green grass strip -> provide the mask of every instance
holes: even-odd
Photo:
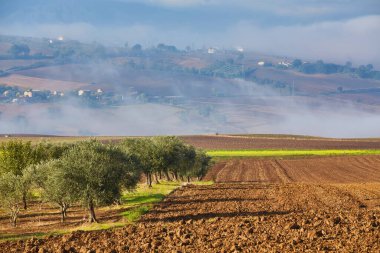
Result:
[[[211,150],[206,153],[213,157],[275,157],[296,156],[325,156],[348,155],[380,155],[380,150]]]

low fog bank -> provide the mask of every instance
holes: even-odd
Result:
[[[308,135],[312,135],[325,137],[348,138],[359,138],[380,137],[380,115],[377,113],[371,113],[355,109],[339,109],[333,108],[329,111],[315,111],[301,110],[295,113],[291,112],[283,115],[283,120],[274,125],[270,126],[266,129],[263,129],[263,133],[275,133]]]
[[[141,135],[176,135],[222,133],[240,133],[245,134],[264,133],[298,134],[329,137],[380,137],[380,114],[376,111],[358,108],[354,105],[339,105],[327,104],[322,106],[314,107],[307,103],[295,102],[294,98],[281,98],[278,102],[267,105],[248,105],[243,106],[232,103],[213,104],[212,108],[205,113],[193,108],[154,104],[131,105],[105,109],[98,109],[82,108],[78,106],[61,104],[51,106],[31,105],[33,106],[11,105],[7,106],[0,117],[0,134],[41,134],[64,135],[98,135],[117,136],[124,135],[128,136]]]

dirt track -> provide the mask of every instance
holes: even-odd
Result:
[[[380,182],[380,156],[341,156],[337,157],[321,157],[288,159],[257,159],[249,158],[228,160],[217,164],[206,175],[205,180],[213,180],[216,182],[255,182],[286,183],[293,182],[316,183],[349,183]]]
[[[380,149],[380,139],[334,139],[312,138],[304,138],[293,136],[285,137],[281,136],[268,138],[264,137],[237,136],[221,135],[208,135],[200,136],[182,136],[181,138],[188,143],[200,148],[209,149],[225,149],[229,150],[244,149]]]

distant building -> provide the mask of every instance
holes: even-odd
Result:
[[[102,94],[103,92],[103,90],[99,88],[99,90],[98,88],[96,92],[99,94]]]
[[[284,67],[289,67],[293,64],[292,63],[285,61],[281,61],[277,63],[279,64],[277,65],[286,66]]]
[[[23,97],[30,97],[28,98],[37,97],[45,97],[49,96],[48,92],[47,91],[35,90],[26,90],[28,91],[24,91],[23,95],[25,96]]]
[[[216,51],[216,49],[211,47],[207,49],[209,50],[207,51],[209,55],[210,54],[214,54]]]
[[[259,61],[257,64],[260,66],[264,66],[265,64],[265,62],[263,61]]]
[[[29,98],[33,97],[33,92],[31,91],[24,91],[24,97],[29,97]]]
[[[243,53],[244,51],[245,50],[241,47],[237,47],[236,50],[239,52]]]
[[[54,91],[50,94],[53,96],[62,96],[60,97],[64,96],[64,92],[56,91]]]
[[[84,90],[80,89],[82,90],[78,90],[78,96],[88,96],[92,93],[91,92],[90,90]]]

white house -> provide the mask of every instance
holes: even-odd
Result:
[[[265,64],[265,62],[263,61],[259,61],[257,64],[260,66],[264,66]]]
[[[209,50],[207,51],[209,55],[210,54],[214,54],[216,51],[216,49],[211,47],[207,49]]]
[[[29,97],[29,98],[33,97],[33,93],[30,89],[29,91],[24,91],[24,95],[23,93],[24,97]]]
[[[279,64],[277,65],[281,65],[286,67],[290,67],[292,64],[292,63],[285,61],[281,61],[277,63]]]
[[[81,96],[90,95],[91,91],[89,90],[84,90],[80,89],[82,90],[78,90],[78,96]]]
[[[53,96],[62,96],[60,97],[64,96],[64,92],[56,91],[54,91],[50,94]]]

